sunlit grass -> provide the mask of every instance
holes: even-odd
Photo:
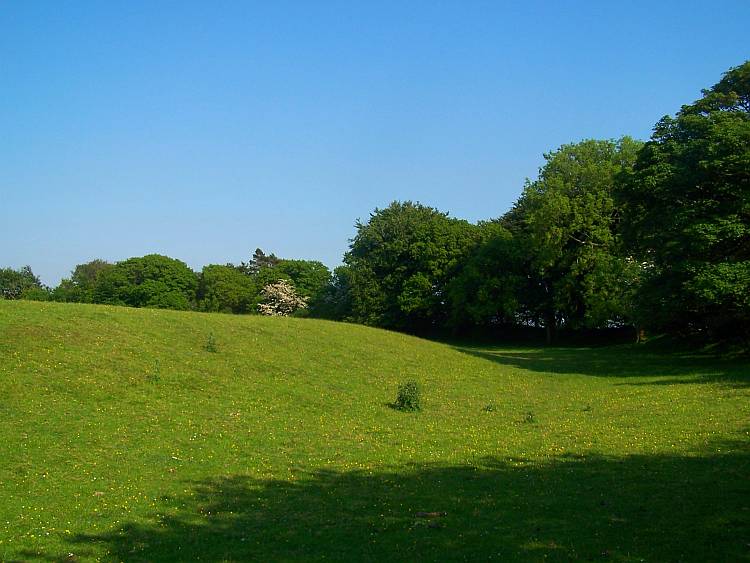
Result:
[[[632,346],[591,349],[528,349],[455,347],[370,328],[314,320],[231,316],[82,305],[0,301],[0,560],[51,558],[131,560],[426,559],[496,559],[735,560],[750,557],[749,372],[747,362],[653,352]],[[407,414],[390,408],[401,382],[415,380],[422,389],[422,411]],[[419,511],[447,513],[419,518]]]

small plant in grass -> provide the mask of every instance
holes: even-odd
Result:
[[[157,383],[160,379],[160,366],[159,361],[157,358],[155,361],[154,367],[152,372],[146,375],[146,380],[151,383]]]
[[[214,334],[211,331],[204,346],[204,349],[209,352],[214,353],[218,352],[218,348]]]
[[[482,410],[485,412],[494,412],[497,410],[497,406],[492,402],[491,402],[484,406]]]
[[[396,400],[393,406],[397,410],[413,412],[421,410],[421,388],[415,381],[411,380],[404,383],[399,386]]]
[[[533,412],[529,411],[524,414],[524,422],[527,423],[532,424],[536,422],[535,416]]]

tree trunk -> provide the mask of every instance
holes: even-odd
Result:
[[[549,345],[553,343],[556,338],[556,321],[554,313],[551,313],[546,316],[545,322],[546,338],[546,343]]]

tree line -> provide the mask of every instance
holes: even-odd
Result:
[[[248,263],[206,266],[197,275],[179,260],[153,255],[112,264],[99,260],[80,265],[55,289],[44,289],[29,268],[0,270],[0,291],[5,298],[28,298],[241,313],[261,312],[265,287],[284,279],[306,304],[297,313],[412,332],[493,330],[499,327],[537,327],[553,341],[559,331],[629,327],[641,331],[700,336],[718,340],[750,338],[750,61],[731,69],[698,100],[659,120],[646,143],[626,137],[616,140],[587,140],[562,146],[546,155],[536,180],[527,182],[512,209],[495,219],[471,223],[420,203],[394,202],[356,223],[356,232],[340,266],[331,272],[318,261],[280,259],[257,250]]]
[[[251,259],[240,264],[208,265],[196,273],[182,261],[162,255],[153,254],[112,263],[99,259],[77,265],[69,278],[64,278],[56,288],[44,287],[28,265],[20,270],[0,269],[0,283],[5,299],[27,299],[100,304],[242,314],[271,311],[261,305],[270,300],[264,293],[281,282],[291,288],[291,301],[297,304],[296,309],[308,309],[308,302],[315,310],[315,298],[323,293],[330,283],[331,273],[325,265],[318,261],[281,259],[273,254],[267,254],[257,248]]]

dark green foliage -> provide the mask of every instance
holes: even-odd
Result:
[[[98,274],[94,294],[94,302],[137,307],[144,307],[186,310],[194,306],[197,283],[197,276],[184,262],[164,256],[153,254],[138,258],[132,258],[118,263],[112,268],[104,270]]]
[[[308,306],[309,314],[312,317],[322,318],[342,321],[351,320],[352,313],[351,286],[351,269],[346,265],[335,268],[329,284],[317,295],[311,299]]]
[[[331,273],[327,266],[318,261],[305,260],[280,259],[274,267],[275,271],[286,275],[292,282],[298,294],[303,297],[316,300],[331,282]]]
[[[450,325],[456,329],[473,325],[488,326],[497,324],[514,323],[521,317],[525,302],[529,301],[527,267],[528,255],[519,237],[515,237],[497,221],[481,225],[482,241],[466,260],[461,270],[448,284],[447,294],[450,305]]]
[[[212,331],[208,336],[204,348],[205,350],[212,353],[218,353],[218,348],[217,344],[216,339]]]
[[[464,262],[460,271],[449,283],[447,295],[451,306],[451,325],[455,327],[515,324],[547,327],[551,339],[559,325],[574,329],[606,327],[628,323],[635,282],[639,269],[636,263],[623,256],[616,229],[619,212],[614,200],[616,177],[631,166],[640,143],[624,138],[616,142],[591,140],[565,146],[545,156],[546,162],[536,181],[528,183],[523,194],[511,210],[498,221],[480,224],[481,240]]]
[[[197,292],[198,310],[212,312],[222,312],[239,314],[253,312],[258,300],[258,289],[253,279],[232,266],[210,265],[203,268],[199,281]]]
[[[52,299],[56,301],[67,302],[74,302],[91,303],[95,302],[96,285],[99,276],[104,272],[112,269],[114,265],[100,259],[96,259],[86,263],[77,265],[71,274],[70,279],[63,279],[57,287],[52,292]]]
[[[399,385],[396,400],[393,406],[397,410],[409,412],[417,411],[421,410],[421,389],[417,382],[411,380]]]
[[[21,294],[20,299],[32,301],[47,301],[51,300],[51,292],[49,288],[43,285],[38,286],[32,286],[25,288]]]
[[[646,267],[643,284],[638,297],[640,321],[654,329],[683,333],[707,333],[714,338],[750,334],[750,102],[750,60],[741,66],[730,70],[718,84],[703,93],[702,99],[683,107],[675,117],[665,117],[657,124],[651,139],[639,154],[635,169],[624,181],[620,193],[626,212],[622,226],[631,251]]]
[[[616,231],[616,223],[619,212],[614,199],[616,177],[632,167],[640,143],[626,137],[618,141],[587,140],[576,144],[564,145],[558,150],[545,155],[546,162],[536,181],[527,184],[516,210],[521,219],[516,235],[523,237],[532,258],[530,275],[538,287],[537,312],[547,327],[553,331],[561,324],[569,328],[604,327],[628,321],[627,288],[637,272],[621,253]]]
[[[349,267],[348,276],[353,320],[383,327],[410,330],[430,329],[441,325],[447,317],[446,287],[480,236],[477,227],[465,221],[454,219],[435,209],[411,202],[394,202],[384,210],[376,209],[367,223],[357,223],[357,233],[344,260]]]
[[[246,263],[244,261],[236,268],[246,274],[253,276],[257,274],[261,269],[272,268],[276,266],[280,260],[275,254],[266,255],[262,249],[258,248],[257,247],[250,261]]]
[[[43,297],[48,294],[47,290],[41,283],[39,279],[33,272],[30,266],[25,266],[18,270],[10,268],[0,268],[0,298],[7,299],[47,300]]]
[[[269,266],[259,269],[249,276],[254,282],[259,292],[265,287],[278,281],[283,280],[290,282],[294,285],[292,280],[289,275],[275,267]]]

